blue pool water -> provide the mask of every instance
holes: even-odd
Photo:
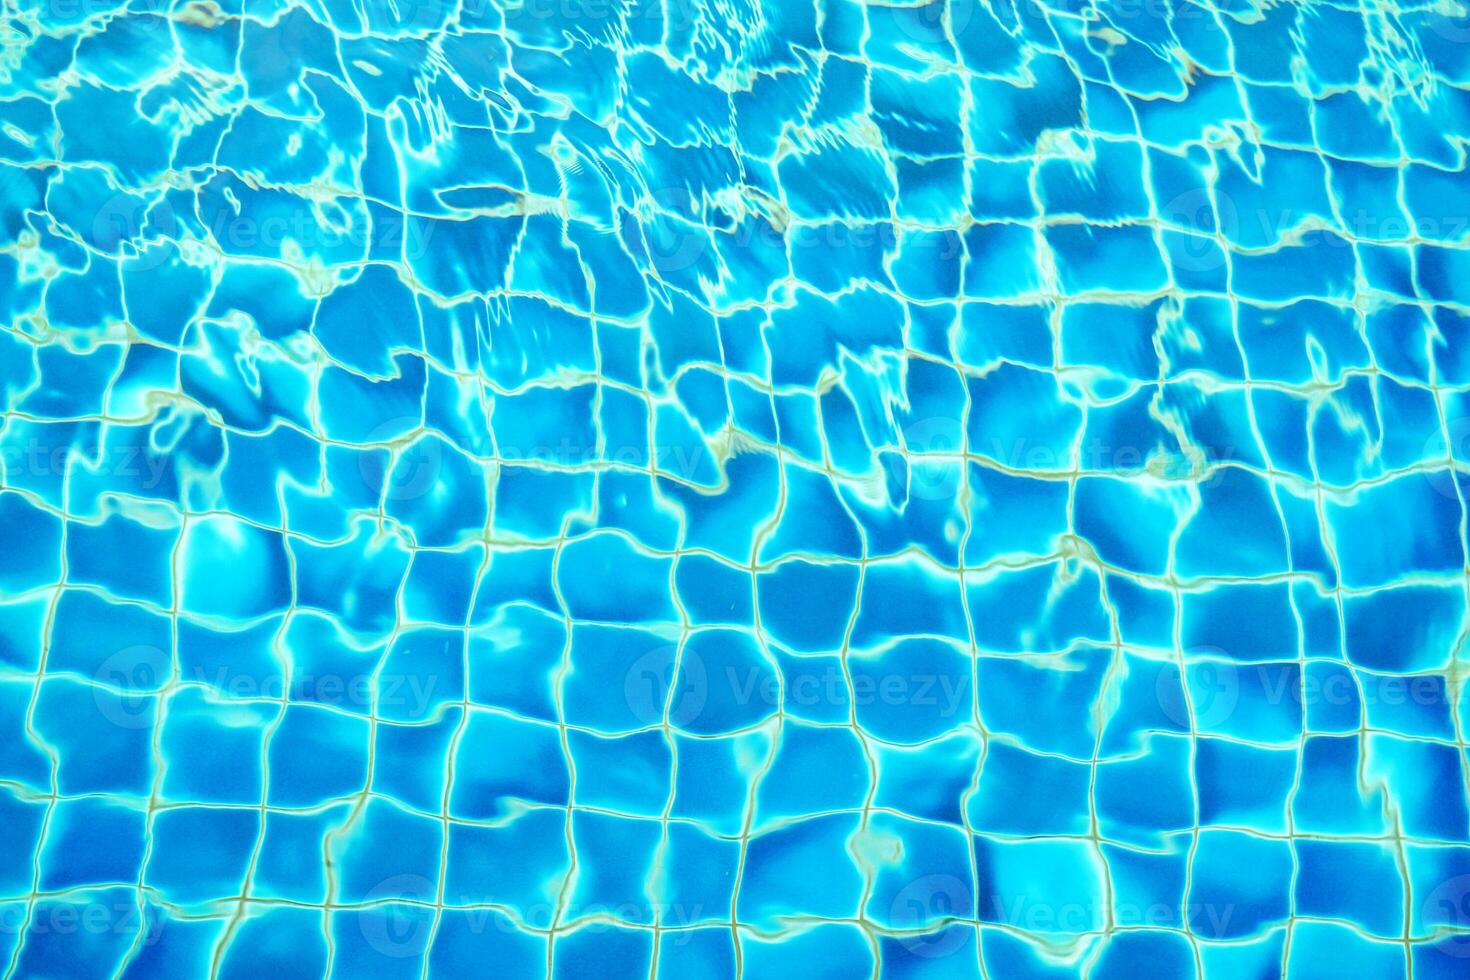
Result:
[[[0,959],[6,978],[852,978],[1458,978],[1470,975],[1466,504],[1470,485],[1470,11],[1461,3],[944,0],[926,5],[845,0],[6,0],[0,31]]]

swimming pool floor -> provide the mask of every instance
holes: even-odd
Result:
[[[1466,626],[1470,475],[1470,12],[1462,3],[945,0],[920,6],[850,0],[6,0],[0,20],[0,956],[5,978],[1251,978],[1470,977],[1470,838]]]

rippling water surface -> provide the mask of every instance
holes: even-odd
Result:
[[[1470,839],[1466,759],[1467,496],[1470,492],[1470,13],[1463,3],[944,0],[924,6],[852,0],[4,0],[0,32],[0,962],[11,978],[912,977],[918,978],[1465,977],[1470,971]]]

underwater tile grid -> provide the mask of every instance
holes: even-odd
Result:
[[[1470,12],[1464,3],[947,0],[920,6],[850,0],[4,0],[0,54],[0,960],[5,978],[1207,978],[1470,977],[1466,500],[1470,490]]]

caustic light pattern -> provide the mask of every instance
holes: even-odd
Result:
[[[1465,977],[1470,970],[1466,502],[1470,494],[1470,19],[1460,3],[945,0],[925,6],[847,0],[6,0],[0,32],[0,468],[0,967],[5,978],[616,978]]]

